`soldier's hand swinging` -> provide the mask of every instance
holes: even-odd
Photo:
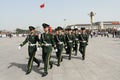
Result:
[[[21,46],[18,46],[18,50],[22,49],[21,48]]]
[[[58,52],[58,49],[53,50],[56,52]]]
[[[37,51],[40,51],[40,48],[38,46]]]

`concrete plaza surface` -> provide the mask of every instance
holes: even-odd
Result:
[[[28,75],[25,75],[26,68],[28,60],[27,47],[27,45],[26,45],[20,50],[17,49],[18,45],[26,38],[20,37],[15,37],[11,38],[0,38],[0,80],[120,80],[120,39],[116,38],[97,37],[95,38],[89,39],[89,44],[87,47],[86,56],[86,60],[84,61],[81,60],[81,55],[79,52],[77,56],[74,56],[74,52],[72,55],[72,59],[70,60],[68,60],[68,55],[64,54],[66,52],[64,51],[63,55],[64,55],[64,59],[60,67],[57,67],[56,65],[57,61],[55,57],[55,53],[52,53],[52,57],[51,59],[54,63],[53,68],[48,71],[49,74],[45,77],[41,77],[41,76],[43,72],[43,66],[42,62],[39,68],[37,68],[35,62],[34,64],[32,72]],[[37,51],[36,55],[36,59],[37,57],[41,62],[41,48],[40,51]]]

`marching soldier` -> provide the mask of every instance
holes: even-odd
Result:
[[[60,34],[58,32],[58,30],[59,29],[55,28],[55,35],[56,35]]]
[[[59,27],[57,28],[58,34],[55,35],[55,39],[57,50],[58,50],[56,54],[58,61],[57,67],[58,66],[60,66],[60,63],[63,59],[62,55],[63,47],[65,46],[63,46],[65,42],[65,38],[63,34],[62,35],[63,28],[61,27]]]
[[[37,50],[36,42],[40,42],[39,41],[38,35],[35,34],[35,28],[33,26],[29,26],[30,34],[26,37],[25,41],[21,44],[20,45],[18,48],[19,48],[19,49],[23,46],[28,42],[29,45],[28,46],[29,59],[28,63],[27,70],[26,74],[29,74],[31,72],[33,64],[33,60],[36,64],[37,62],[38,68],[40,65],[39,61],[35,58],[35,54]]]
[[[73,38],[72,31],[69,27],[68,29],[68,33],[65,38],[66,39],[67,49],[67,54],[69,54],[69,60],[71,60],[72,49],[73,45]]]
[[[48,73],[48,67],[50,64],[50,70],[52,68],[53,64],[50,60],[50,58],[52,50],[52,46],[54,46],[55,48],[54,37],[53,35],[49,33],[49,25],[45,23],[42,24],[42,25],[44,29],[45,32],[42,34],[41,33],[41,37],[40,41],[41,39],[40,43],[42,46],[42,57],[44,64],[44,72],[42,76],[43,77],[47,75]]]
[[[55,28],[54,41],[56,36],[56,35],[60,34],[59,33],[57,28]],[[57,51],[56,53],[56,59],[57,57]],[[56,44],[56,41],[55,42]],[[56,45],[57,47],[57,44]]]
[[[66,39],[66,37],[68,34],[68,28],[66,28],[64,32],[65,39]],[[67,51],[68,53],[67,45],[65,44],[64,48],[66,52],[66,54],[68,54]],[[65,41],[65,42],[66,42],[67,41]]]
[[[82,55],[82,59],[85,60],[85,53],[86,47],[88,44],[88,39],[89,37],[87,33],[86,32],[85,28],[81,28],[82,32],[79,36],[80,45],[79,50],[80,51]]]
[[[76,27],[73,32],[74,32],[73,37],[74,35],[74,40],[73,51],[75,51],[75,56],[77,56],[78,46],[78,40],[79,42],[78,37],[79,37],[78,30]]]

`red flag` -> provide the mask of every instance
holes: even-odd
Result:
[[[40,4],[40,8],[44,8],[45,6],[44,2],[43,4]]]

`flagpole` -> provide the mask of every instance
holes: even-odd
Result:
[[[66,20],[68,19],[64,19],[64,30],[66,27]]]

